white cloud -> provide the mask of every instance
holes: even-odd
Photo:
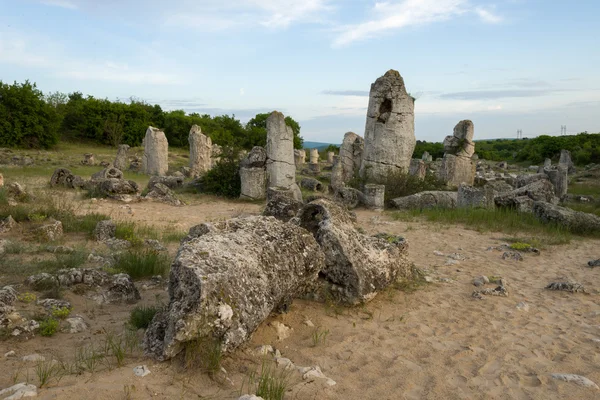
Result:
[[[492,12],[481,7],[477,7],[474,11],[481,19],[484,22],[492,24],[497,24],[502,22],[503,18],[493,13]]]
[[[53,6],[70,9],[76,9],[78,8],[77,4],[73,1],[65,0],[41,0],[41,3],[46,5]]]
[[[406,27],[433,23],[448,20],[472,12],[479,16],[483,22],[495,24],[500,23],[503,19],[488,9],[481,7],[474,7],[469,0],[397,0],[393,1],[377,2],[371,10],[371,18],[365,22],[357,24],[343,26],[335,30],[339,32],[333,42],[333,47],[342,47],[356,41],[369,39],[389,31],[398,30]]]

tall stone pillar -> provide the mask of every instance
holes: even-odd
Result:
[[[157,128],[149,127],[146,132],[146,135],[143,142],[144,148],[144,153],[142,157],[142,170],[145,174],[163,176],[167,174],[168,170],[168,142],[163,131]]]
[[[190,175],[193,177],[197,177],[204,174],[211,169],[212,140],[201,132],[201,128],[197,125],[193,125],[190,130],[188,139],[190,155]]]
[[[287,126],[283,114],[279,112],[275,111],[267,118],[267,143],[266,148],[267,158],[266,162],[267,182],[267,187],[279,187],[286,188],[292,191],[294,198],[299,201],[302,201],[302,195],[300,189],[296,183],[295,176],[296,169],[295,165],[293,143],[293,132],[291,127]]]

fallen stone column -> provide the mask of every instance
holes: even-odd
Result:
[[[324,264],[324,256],[312,235],[301,227],[280,222],[274,218],[256,216],[247,218],[240,218],[214,224],[203,224],[192,228],[182,244],[172,265],[169,282],[169,302],[166,311],[156,315],[145,334],[144,343],[145,353],[159,360],[165,360],[173,357],[185,348],[187,342],[205,338],[218,341],[223,352],[231,351],[248,340],[259,325],[273,312],[286,310],[293,298],[304,294],[307,288],[312,286]]]

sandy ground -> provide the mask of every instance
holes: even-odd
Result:
[[[39,399],[231,399],[249,391],[240,388],[247,383],[249,372],[260,369],[261,359],[253,350],[269,343],[298,366],[317,366],[337,384],[329,386],[321,379],[306,381],[296,372],[290,373],[290,388],[286,399],[599,399],[600,391],[552,379],[550,373],[578,373],[600,384],[600,299],[597,290],[600,272],[586,267],[586,261],[600,257],[600,240],[575,240],[571,244],[546,248],[539,256],[526,254],[523,262],[502,260],[501,252],[487,249],[503,243],[502,234],[482,233],[457,227],[446,227],[434,224],[397,222],[373,212],[358,211],[359,223],[367,233],[388,232],[404,235],[410,243],[409,258],[435,281],[412,293],[390,289],[365,306],[348,308],[297,300],[287,314],[274,316],[259,327],[248,346],[223,359],[224,371],[211,378],[201,371],[183,369],[179,360],[159,364],[141,356],[127,357],[126,366],[64,377],[39,391]],[[131,305],[97,307],[87,303],[82,297],[69,293],[66,297],[74,303],[74,312],[90,323],[90,330],[77,334],[61,333],[50,338],[38,337],[28,340],[11,339],[0,341],[0,389],[26,378],[37,384],[34,365],[21,361],[23,355],[38,353],[50,359],[71,359],[78,346],[101,341],[105,330],[123,331]],[[138,203],[125,206],[112,202],[90,203],[81,210],[105,212],[114,218],[185,229],[201,222],[258,212],[261,206],[221,202],[211,202],[178,208],[152,203]],[[509,297],[487,297],[483,300],[472,299],[473,278],[482,274],[500,276],[508,280]],[[573,279],[587,287],[589,294],[547,291],[543,287],[552,281]],[[272,323],[277,320],[292,328],[290,337],[279,342]],[[142,291],[142,302],[151,303],[167,296],[163,290]],[[453,265],[447,264],[447,258],[433,254],[436,250],[445,254],[458,253],[468,258]],[[133,376],[133,366],[146,364],[153,373],[143,378]],[[324,342],[315,346],[311,337],[316,328],[328,332]],[[3,357],[10,350],[15,350],[17,358]],[[520,302],[528,304],[528,311],[517,309]],[[309,319],[316,327],[306,326]]]

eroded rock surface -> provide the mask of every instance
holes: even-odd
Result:
[[[287,126],[283,114],[279,112],[275,111],[267,118],[267,143],[266,148],[267,158],[266,162],[267,180],[267,187],[282,187],[291,190],[296,200],[302,201],[302,195],[300,189],[296,183],[295,178],[296,169],[294,160],[293,137],[293,132],[291,127]]]
[[[420,209],[443,208],[455,208],[457,204],[457,192],[441,191],[427,191],[391,200],[391,204],[396,208],[401,209]]]
[[[168,142],[163,131],[153,127],[148,127],[143,143],[144,147],[144,153],[142,157],[142,170],[145,174],[162,176],[167,174],[168,168]]]

